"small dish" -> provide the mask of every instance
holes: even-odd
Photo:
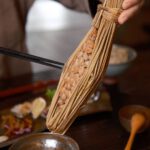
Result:
[[[146,119],[145,123],[142,128],[138,131],[138,133],[142,132],[149,127],[150,123],[150,109],[148,107],[140,105],[129,105],[122,107],[119,111],[119,119],[122,126],[129,132],[131,131],[131,119],[134,114],[139,113],[143,115]]]
[[[117,45],[113,45],[112,51],[116,49],[118,49],[120,51],[126,51],[127,53],[127,60],[123,62],[111,64],[110,61],[108,67],[106,71],[106,77],[116,77],[122,74],[131,66],[132,62],[136,59],[137,55],[136,51],[133,49],[129,47],[125,46]],[[118,59],[117,57],[116,55],[116,59]]]
[[[46,132],[44,133],[31,134],[22,138],[21,138],[8,149],[11,150],[79,150],[79,147],[77,143],[71,138],[63,135],[57,134],[53,134]]]

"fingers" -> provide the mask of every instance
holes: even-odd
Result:
[[[140,3],[141,3],[141,0],[124,0],[123,5],[122,3],[122,8],[125,9],[131,8],[131,7]]]
[[[121,24],[123,24],[138,12],[144,3],[144,0],[124,0],[122,6],[123,11],[120,15],[118,19],[118,23]],[[102,1],[104,0],[100,0]]]
[[[136,14],[143,4],[145,2],[142,0],[126,0],[124,1],[122,6],[124,10],[123,11],[120,15],[118,19],[118,23],[121,24],[123,24],[129,19]]]
[[[138,9],[139,8],[138,5],[135,5],[135,6],[123,11],[121,14],[118,19],[118,23],[120,24],[124,24],[127,20],[133,16],[134,13],[135,15],[135,13]]]

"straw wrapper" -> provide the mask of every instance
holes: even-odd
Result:
[[[81,42],[77,48],[68,60],[63,69],[57,89],[49,109],[46,122],[48,129],[54,133],[64,134],[78,115],[80,108],[86,103],[88,99],[95,90],[100,83],[103,77],[108,64],[112,46],[113,37],[115,32],[116,27],[116,23],[119,13],[120,15],[120,10],[123,0],[105,0],[104,5],[98,5],[97,13],[93,21],[91,29],[89,31]]]

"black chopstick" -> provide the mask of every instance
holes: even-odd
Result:
[[[59,62],[52,60],[48,59],[33,55],[18,51],[6,48],[0,47],[0,54],[2,54],[13,57],[29,61],[37,63],[44,65],[49,66],[56,68],[62,69],[64,65],[64,63]]]

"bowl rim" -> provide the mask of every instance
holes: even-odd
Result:
[[[122,112],[124,112],[127,108],[131,108],[129,109],[133,108],[146,109],[150,111],[149,107],[148,107],[144,105],[132,104],[128,104],[130,105],[126,105],[120,108],[118,113],[120,117],[125,118],[123,119],[130,120],[128,119],[127,118],[122,116]]]
[[[125,125],[126,127],[125,122],[128,123],[126,122],[130,123],[131,119],[130,117],[130,119],[126,117],[123,115],[121,114],[127,110],[125,109],[129,109],[127,108],[132,109],[133,108],[142,109],[142,111],[145,110],[147,110],[143,113],[142,114],[147,118],[145,119],[149,118],[150,118],[150,113],[149,115],[150,109],[150,108],[145,105],[137,104],[130,104],[126,105],[120,108],[118,112],[119,120],[123,127],[127,129],[126,130],[129,132],[130,132],[129,129],[126,128]],[[145,129],[144,130],[142,129],[137,132],[139,133],[143,131],[150,126],[150,120],[148,119],[145,125],[144,124]]]
[[[14,146],[21,142],[25,140],[29,137],[31,137],[34,136],[32,137],[39,135],[53,135],[58,136],[62,138],[69,139],[73,142],[78,149],[76,150],[79,150],[79,146],[77,142],[71,137],[66,135],[63,135],[58,133],[44,132],[41,132],[37,133],[33,133],[26,135],[23,137],[21,137],[14,142],[9,148],[9,150],[13,150],[11,149],[15,147]]]
[[[131,51],[133,55],[132,58],[125,62],[124,62],[117,64],[109,64],[108,62],[108,68],[109,66],[113,66],[124,65],[130,63],[136,59],[137,57],[137,53],[135,49],[131,47],[123,45],[117,44],[113,44],[113,46],[118,47],[125,48],[123,49]]]

